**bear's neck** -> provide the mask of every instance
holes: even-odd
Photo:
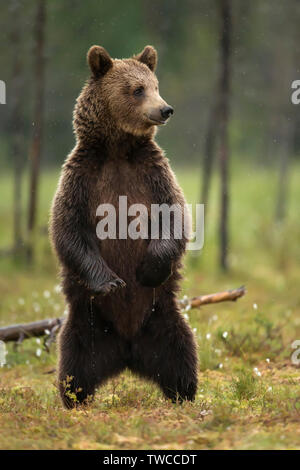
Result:
[[[154,140],[155,132],[155,128],[149,129],[149,131],[142,135],[134,135],[112,125],[108,122],[99,120],[97,124],[93,120],[85,119],[81,121],[80,126],[75,127],[77,146],[86,150],[90,149],[94,153],[96,152],[100,156],[108,155],[112,158],[119,159],[128,159],[137,154],[139,150],[147,145]]]
[[[146,135],[138,136],[121,131],[113,133],[115,134],[106,135],[100,131],[100,128],[97,133],[85,134],[84,136],[77,136],[77,147],[82,148],[86,151],[90,150],[94,154],[98,154],[100,158],[109,155],[109,158],[124,160],[125,159],[129,160],[140,154],[139,150],[143,148],[153,141],[153,135]]]

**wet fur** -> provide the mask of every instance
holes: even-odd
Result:
[[[135,109],[124,91],[128,79],[138,81],[139,76],[145,81],[153,82],[157,79],[151,71],[155,69],[156,59],[149,49],[132,59],[110,61],[101,48],[88,59],[93,75],[78,98],[74,113],[74,126],[77,139],[76,146],[65,162],[52,209],[50,229],[52,241],[62,267],[63,290],[68,304],[69,313],[59,338],[59,383],[62,400],[67,408],[84,401],[107,379],[127,368],[143,377],[154,381],[160,386],[167,397],[173,400],[194,399],[197,385],[197,353],[192,332],[180,313],[176,299],[178,288],[180,261],[185,249],[186,240],[141,240],[99,240],[96,235],[96,210],[100,203],[110,203],[117,207],[119,195],[127,195],[129,205],[142,202],[150,210],[151,203],[184,204],[184,197],[166,158],[154,140],[155,128],[142,120],[139,108]],[[66,390],[66,377],[72,377],[67,389],[76,395],[77,401],[72,400]],[[119,120],[112,110],[117,100],[119,104]],[[153,309],[153,288],[155,288],[155,304]],[[113,75],[115,64],[119,73]],[[122,66],[127,78],[122,78]],[[119,94],[113,97],[117,89]]]

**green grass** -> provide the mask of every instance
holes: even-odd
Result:
[[[193,296],[246,285],[247,295],[235,303],[216,304],[184,312],[195,331],[199,348],[199,388],[195,402],[177,406],[166,402],[155,385],[141,380],[127,372],[109,382],[97,392],[95,401],[87,408],[71,411],[63,411],[58,395],[55,376],[56,358],[55,344],[49,354],[44,350],[43,341],[29,340],[16,347],[8,345],[7,365],[0,369],[0,449],[273,449],[300,448],[300,379],[299,368],[291,363],[291,343],[300,337],[300,304],[299,295],[300,273],[300,227],[298,203],[300,198],[300,165],[292,167],[289,197],[289,208],[286,220],[278,226],[274,220],[277,173],[263,168],[251,168],[240,162],[234,168],[231,181],[230,238],[230,271],[224,275],[218,268],[218,214],[219,202],[218,179],[214,179],[209,207],[206,211],[204,248],[200,254],[188,253],[185,264],[182,295]],[[58,282],[56,265],[45,232],[51,199],[55,189],[58,172],[43,172],[40,190],[38,252],[35,268],[28,268],[24,262],[6,258],[0,259],[0,326],[62,315],[65,308],[63,300],[56,287]],[[11,226],[12,222],[11,205],[12,182],[9,175],[1,175],[0,225],[0,249],[8,246],[12,235]],[[195,202],[199,193],[200,172],[177,169],[176,174],[185,192],[188,202]]]

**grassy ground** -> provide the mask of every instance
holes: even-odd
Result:
[[[299,294],[300,272],[300,247],[299,242],[300,228],[298,203],[300,196],[300,167],[293,168],[290,192],[289,212],[286,221],[280,225],[274,223],[274,200],[276,192],[276,174],[263,169],[238,166],[232,177],[230,273],[222,274],[217,268],[217,244],[218,180],[214,181],[211,203],[206,211],[205,244],[201,254],[190,253],[186,260],[182,295],[193,296],[239,286],[245,284],[248,290],[247,296],[237,302],[204,307],[200,310],[184,312],[195,331],[199,346],[199,389],[195,403],[179,406],[167,403],[154,385],[144,382],[127,372],[109,383],[98,391],[95,401],[88,408],[69,412],[62,409],[55,384],[56,353],[54,345],[49,355],[38,340],[26,341],[16,348],[8,346],[7,365],[0,369],[0,449],[273,449],[300,448],[300,370],[291,362],[292,342],[300,338],[300,303]],[[9,259],[0,259],[0,326],[13,323],[63,315],[64,303],[57,288],[56,267],[45,235],[40,235],[36,267],[29,269],[21,262],[17,263]],[[1,195],[0,206],[0,246],[7,246],[11,238],[11,180],[5,175],[0,178]],[[43,173],[39,225],[44,233],[50,201],[56,185],[57,173]],[[178,170],[177,174],[189,202],[197,200],[199,177],[196,172]]]

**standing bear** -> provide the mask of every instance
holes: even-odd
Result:
[[[165,124],[174,110],[160,96],[155,71],[157,60],[156,49],[147,45],[141,53],[128,59],[112,59],[104,47],[92,46],[87,55],[91,76],[78,97],[75,108],[73,123],[76,136],[76,145],[65,161],[52,207],[50,227],[51,239],[61,265],[62,284],[68,307],[68,315],[59,337],[59,386],[63,404],[69,408],[86,401],[99,385],[127,368],[133,372],[158,384],[167,398],[173,401],[194,400],[197,387],[197,353],[193,333],[181,314],[176,299],[181,258],[184,253],[187,240],[184,232],[182,236],[176,236],[175,222],[166,236],[160,212],[158,233],[152,238],[149,226],[147,236],[99,236],[98,226],[104,219],[99,216],[99,207],[114,207],[116,211],[116,234],[125,220],[119,206],[120,196],[126,196],[127,207],[137,204],[145,208],[150,226],[152,205],[176,206],[183,215],[185,204],[184,197],[166,158],[154,139],[157,126]],[[132,220],[131,214],[125,213],[126,230]],[[171,222],[175,220],[175,212],[169,212]]]

